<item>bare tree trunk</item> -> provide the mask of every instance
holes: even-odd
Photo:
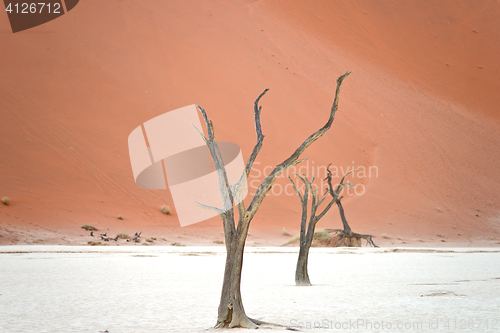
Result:
[[[347,236],[351,236],[352,234],[352,230],[347,221],[344,210],[342,206],[341,201],[342,197],[336,201],[339,211],[343,225],[343,230],[344,232]]]
[[[299,256],[298,258],[295,276],[295,281],[296,285],[301,286],[311,286],[311,284],[308,273],[308,261],[309,251],[312,244],[313,239],[315,230],[315,226],[319,219],[314,215],[316,210],[314,207],[315,202],[314,198],[315,192],[313,192],[313,207],[310,220],[307,231],[304,235],[304,242],[300,242]],[[328,211],[331,206],[330,204],[329,207],[325,208],[325,212]]]
[[[308,258],[310,245],[308,248],[305,243],[304,245],[300,245],[299,255],[296,268],[295,277],[295,281],[296,285],[301,286],[309,286],[311,285],[308,273]]]
[[[227,254],[226,260],[224,277],[221,298],[218,310],[218,319],[215,328],[228,326],[229,328],[236,327],[244,327],[248,328],[252,327],[256,327],[255,323],[246,315],[243,305],[240,291],[241,279],[241,274],[243,262],[243,255],[245,242],[245,238],[240,238],[236,243],[231,245]]]
[[[308,181],[306,176],[304,174],[304,178],[298,176],[303,182],[305,186],[304,194],[302,197],[296,187],[294,182],[288,177],[292,183],[295,191],[298,195],[301,201],[302,207],[302,213],[300,233],[300,247],[295,276],[295,281],[296,285],[310,286],[311,285],[307,270],[308,264],[308,257],[310,245],[306,227],[307,219],[307,214],[309,193],[311,190],[311,182]],[[314,175],[313,178],[314,181]]]
[[[289,168],[303,161],[299,159],[303,152],[314,142],[329,130],[334,120],[338,105],[340,87],[344,78],[351,73],[348,72],[338,78],[336,92],[328,121],[324,126],[312,134],[284,161],[275,167],[271,173],[264,179],[258,188],[248,208],[246,208],[242,199],[242,193],[245,182],[252,168],[254,162],[262,146],[264,136],[261,129],[260,118],[261,109],[258,105],[260,99],[269,90],[267,89],[255,100],[254,107],[255,123],[257,138],[257,142],[248,161],[240,179],[235,185],[229,185],[223,159],[215,139],[213,123],[208,118],[204,109],[197,106],[204,118],[208,134],[208,139],[200,132],[210,151],[211,157],[219,179],[219,188],[223,203],[223,208],[212,207],[197,203],[201,207],[215,211],[222,217],[227,254],[221,298],[218,311],[218,318],[215,327],[254,327],[264,322],[249,318],[246,314],[242,302],[240,290],[244,248],[250,222],[253,218],[277,177]],[[233,208],[236,200],[239,217],[237,227],[235,225]]]
[[[305,188],[303,196],[300,193],[292,179],[288,177],[292,184],[294,190],[299,197],[302,205],[302,214],[300,236],[300,244],[299,255],[296,268],[295,279],[296,286],[309,286],[311,285],[307,270],[308,264],[308,258],[310,247],[311,247],[317,222],[327,213],[336,201],[339,194],[344,185],[344,180],[351,171],[344,175],[336,191],[333,191],[331,183],[331,173],[327,166],[328,174],[327,178],[330,188],[330,194],[332,195],[332,199],[319,215],[315,216],[318,208],[326,198],[326,195],[321,199],[319,199],[318,189],[313,190],[312,185],[315,179],[314,174],[310,182],[304,173],[303,177],[296,175],[304,184]],[[306,225],[308,205],[309,191],[312,195],[310,217],[309,222],[306,230]]]

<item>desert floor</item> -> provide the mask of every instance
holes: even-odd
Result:
[[[247,314],[252,317],[310,331],[322,330],[372,332],[497,332],[500,328],[500,266],[494,264],[500,257],[499,249],[477,248],[419,249],[383,248],[315,248],[311,249],[309,268],[312,287],[295,287],[294,282],[294,269],[297,257],[297,248],[247,247],[242,278],[242,295]],[[0,246],[0,332],[7,332],[153,332],[209,332],[215,323],[226,250],[222,246],[200,247],[110,247],[42,246]],[[287,331],[282,328],[273,331]]]

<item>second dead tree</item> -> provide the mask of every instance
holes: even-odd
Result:
[[[344,183],[346,177],[355,170],[351,170],[344,175],[336,189],[337,190],[333,190],[332,181],[332,175],[328,165],[327,169],[328,173],[325,179],[328,183],[328,187],[323,198],[319,198],[318,188],[313,189],[314,174],[310,182],[305,174],[303,177],[295,175],[304,183],[305,188],[302,196],[292,179],[288,177],[292,184],[294,190],[299,197],[302,207],[302,214],[300,232],[300,236],[299,255],[296,268],[295,279],[296,286],[311,286],[308,274],[308,256],[310,247],[311,247],[317,222],[330,210],[334,203],[337,204],[343,224],[343,229],[326,229],[326,231],[335,233],[334,237],[342,239],[334,245],[336,247],[342,245],[347,238],[352,245],[352,239],[366,239],[370,245],[377,247],[373,242],[372,235],[364,235],[352,232],[352,231],[345,217],[345,214],[341,202],[342,197],[339,196],[344,186],[354,186],[349,183]],[[326,193],[329,193],[332,199],[319,215],[316,215],[318,208],[326,198]],[[309,223],[307,223],[309,193],[311,193],[311,206],[310,210]]]
[[[308,273],[308,254],[313,240],[316,224],[330,209],[337,200],[338,195],[344,186],[349,184],[344,184],[345,179],[353,170],[344,175],[338,186],[336,191],[330,191],[332,199],[319,215],[316,215],[318,208],[326,198],[326,194],[321,200],[319,197],[318,188],[313,189],[312,185],[315,179],[314,174],[310,182],[304,174],[303,177],[296,175],[305,185],[304,193],[302,196],[300,193],[292,179],[288,177],[292,184],[294,190],[298,195],[302,205],[302,214],[300,232],[300,244],[299,255],[296,268],[295,279],[296,285],[303,286],[309,286],[311,285]],[[309,223],[307,223],[309,192],[312,196],[309,220]],[[327,180],[329,181],[329,185],[331,188],[331,172],[328,170]]]

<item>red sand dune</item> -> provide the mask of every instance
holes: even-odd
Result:
[[[300,170],[324,179],[324,166],[331,162],[336,168],[373,167],[371,176],[359,173],[348,180],[365,193],[343,199],[347,216],[354,231],[373,234],[381,245],[424,245],[443,241],[456,245],[495,245],[500,243],[500,153],[499,71],[500,55],[500,5],[495,1],[458,3],[450,1],[348,1],[332,3],[327,1],[156,1],[109,1],[82,1],[72,12],[44,25],[12,35],[6,14],[0,16],[0,157],[0,197],[11,197],[11,206],[0,205],[0,244],[33,243],[85,244],[90,238],[79,226],[89,223],[110,233],[144,231],[143,235],[166,238],[160,243],[209,244],[223,236],[219,217],[181,229],[175,216],[166,216],[157,209],[164,203],[172,205],[170,192],[140,189],[134,182],[128,156],[127,137],[134,128],[159,114],[194,103],[204,106],[215,125],[218,140],[238,143],[247,159],[255,141],[252,106],[255,99],[266,87],[271,89],[261,101],[264,145],[250,180],[258,179],[267,166],[274,166],[287,157],[306,137],[326,122],[335,88],[335,79],[348,70],[354,72],[342,85],[339,111],[331,130],[305,152],[309,162]],[[280,244],[287,241],[281,229],[298,234],[301,205],[295,195],[269,195],[251,225],[249,244]],[[335,208],[317,226],[337,229],[342,225]],[[289,181],[283,177],[276,183],[275,194],[286,187]],[[392,239],[380,238],[385,233]]]

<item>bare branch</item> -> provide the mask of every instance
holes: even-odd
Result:
[[[203,133],[193,124],[192,124],[193,126],[196,130],[201,136],[205,143],[206,144],[208,145],[208,141],[209,142]]]
[[[312,198],[311,209],[311,213],[310,211],[311,218],[314,218],[316,215],[316,211],[318,207],[317,201],[317,197],[315,191],[312,191]],[[309,187],[313,188],[312,187],[311,183],[309,183]]]
[[[260,122],[260,118],[261,106],[259,108],[258,104],[260,100],[265,94],[265,93],[270,90],[266,88],[258,97],[254,103],[254,108],[255,122],[257,137],[258,138],[262,136],[263,136]]]
[[[331,182],[332,180],[332,174],[330,170],[329,169],[330,163],[327,167],[327,177],[323,180],[327,180],[329,186],[328,191],[335,201],[337,199],[340,194],[340,192],[345,185],[350,185],[348,186],[354,187],[353,185],[349,183],[345,184],[343,183],[346,177],[351,173],[355,171],[357,171],[357,169],[353,169],[353,170],[347,172],[343,177],[338,185],[336,190],[333,190],[333,187]]]
[[[234,199],[228,180],[223,159],[220,152],[217,142],[215,141],[213,125],[211,121],[208,118],[205,110],[198,105],[196,105],[197,109],[202,113],[208,133],[208,139],[205,141],[208,147],[218,176],[219,188],[223,204],[223,212],[227,212],[227,218],[223,219],[224,231],[226,239],[226,243],[232,242],[232,236],[235,231],[234,216],[233,207]]]
[[[225,211],[216,207],[205,205],[198,202],[195,202],[195,204],[202,208],[214,211],[219,215],[223,214],[224,212]]]
[[[340,184],[341,183],[342,184],[346,177],[351,173],[355,171],[357,171],[357,169],[352,169],[354,170],[349,171],[345,174],[341,180]]]
[[[328,212],[334,203],[335,201],[333,198],[320,214],[316,217],[318,221]],[[323,197],[321,201],[322,202],[326,197]]]
[[[319,200],[318,201],[319,195],[317,199],[316,198],[318,208],[323,202],[326,198],[326,196]]]
[[[262,107],[258,105],[260,100],[265,94],[269,89],[265,89],[259,96],[256,100],[254,104],[254,109],[255,125],[257,138],[257,142],[254,148],[250,157],[247,162],[245,169],[246,174],[247,178],[253,166],[253,164],[262,146],[264,137],[266,137],[262,134],[262,130],[260,120],[260,116]]]
[[[300,156],[305,150],[308,147],[326,132],[331,126],[335,117],[336,112],[338,108],[338,103],[339,97],[340,87],[343,81],[347,76],[351,74],[351,72],[347,72],[341,76],[337,80],[337,86],[333,104],[332,104],[330,116],[327,122],[324,126],[314,133],[309,136],[296,150],[289,158],[282,163],[283,166],[289,163]]]
[[[254,103],[255,129],[256,127],[257,142],[249,158],[240,178],[235,186],[236,192],[235,196],[242,196],[242,192],[244,187],[243,185],[250,173],[254,162],[262,146],[264,137],[265,137],[262,133],[261,125],[260,120],[260,115],[262,107],[259,107],[258,104],[260,100],[269,89],[265,89],[258,97]],[[242,219],[246,213],[246,208],[242,199],[237,205],[239,215],[239,219]]]
[[[212,131],[212,127],[205,111],[205,110],[198,105],[196,105],[197,109],[201,112],[205,122],[207,129],[208,135],[208,139],[209,141],[213,141],[214,137]]]
[[[294,190],[299,197],[302,204],[303,202],[303,198],[290,176],[288,176],[288,177],[292,184]]]
[[[309,160],[307,159],[299,159],[301,160],[297,160],[293,162],[288,166],[281,171],[277,176],[278,176],[283,172],[292,167],[304,161]]]

